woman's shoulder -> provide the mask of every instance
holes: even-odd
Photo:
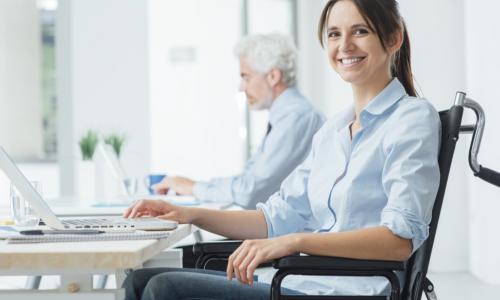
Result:
[[[432,103],[425,98],[419,97],[406,96],[398,102],[392,116],[398,119],[403,117],[407,122],[409,119],[413,119],[423,121],[439,121],[439,113],[432,104]]]

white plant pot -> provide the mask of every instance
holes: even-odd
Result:
[[[96,172],[95,177],[96,178],[95,187],[96,203],[105,205],[116,204],[120,202],[123,197],[127,196],[127,191],[124,184],[124,174],[120,168],[118,158],[114,156],[114,161],[111,156],[115,154],[108,151],[113,151],[110,146],[104,145],[99,145],[94,153],[95,171]]]
[[[76,174],[77,180],[77,195],[78,201],[77,205],[83,207],[87,207],[91,205],[94,201],[96,195],[95,190],[96,176],[95,163],[92,161],[80,161],[77,165],[77,170]]]

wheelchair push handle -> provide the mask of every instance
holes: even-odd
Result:
[[[484,167],[480,165],[479,168],[479,172],[475,172],[474,175],[489,183],[494,185],[498,187],[500,187],[500,173]]]
[[[478,102],[466,97],[466,94],[462,92],[456,92],[455,105],[461,106],[470,109],[475,113],[476,119],[476,123],[473,125],[462,125],[459,132],[466,133],[472,133],[472,139],[469,154],[469,165],[473,171],[474,175],[491,184],[500,187],[500,173],[490,169],[486,168],[479,164],[478,159],[478,155],[485,126],[485,114],[483,109]]]

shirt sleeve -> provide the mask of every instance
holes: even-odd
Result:
[[[382,212],[381,224],[389,228],[395,235],[412,240],[413,252],[417,250],[428,237],[433,205],[438,189],[440,177],[438,159],[441,126],[438,113],[434,109],[426,100],[412,100],[412,103],[405,105],[397,115],[394,123],[384,140],[384,150],[386,154],[386,161],[382,171],[382,182],[384,190],[388,197],[388,203]]]
[[[212,179],[208,182],[196,182],[193,191],[195,197],[203,201],[233,202],[245,208],[256,208],[256,203],[265,201],[279,189],[281,183],[308,154],[314,133],[320,128],[323,122],[322,118],[314,113],[304,115],[290,114],[276,122],[270,132],[264,139],[258,152],[247,163],[243,172],[237,176]]]
[[[312,212],[308,196],[308,185],[311,167],[314,157],[314,143],[313,148],[304,162],[297,167],[282,183],[279,191],[272,195],[266,203],[257,203],[257,209],[261,210],[265,216],[268,232],[268,237],[272,237],[279,236],[291,233],[304,231],[308,228],[315,227],[311,224],[313,221]]]

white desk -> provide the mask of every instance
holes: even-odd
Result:
[[[124,289],[92,289],[92,274],[116,274],[116,286],[120,287],[125,277],[124,269],[141,268],[144,262],[154,257],[164,249],[171,246],[198,229],[191,225],[181,225],[173,231],[168,238],[160,240],[112,241],[65,243],[21,244],[0,244],[0,276],[25,275],[61,275],[61,288],[57,290],[0,290],[0,299],[35,299],[39,300],[76,299],[124,299]]]

